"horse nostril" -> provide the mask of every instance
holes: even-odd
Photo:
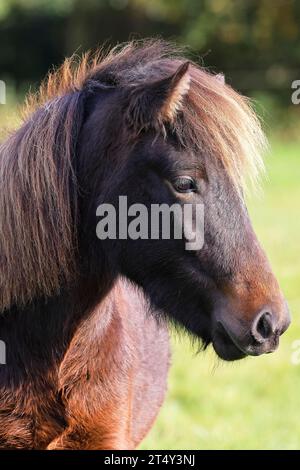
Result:
[[[274,333],[272,318],[272,314],[268,311],[264,311],[259,314],[256,318],[253,324],[251,331],[254,338],[257,342],[262,343],[271,337]]]

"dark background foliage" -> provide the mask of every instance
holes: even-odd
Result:
[[[255,90],[266,92],[283,103],[290,94],[291,82],[300,76],[300,1],[294,0],[94,0],[1,0],[0,9],[0,76],[14,84],[19,91],[31,84],[39,82],[53,64],[59,64],[65,56],[101,45],[105,42],[109,44],[125,41],[133,37],[138,38],[158,35],[168,39],[172,39],[191,48],[195,57],[202,58],[204,65],[225,72],[228,81],[240,90],[251,94]]]

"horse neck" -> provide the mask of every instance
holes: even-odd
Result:
[[[8,373],[17,364],[34,364],[35,372],[40,368],[47,368],[52,363],[60,363],[74,335],[86,318],[93,313],[98,304],[101,311],[100,320],[103,324],[103,329],[108,326],[111,313],[110,305],[116,295],[110,292],[111,288],[107,285],[101,289],[96,289],[95,282],[82,280],[68,292],[62,291],[58,296],[44,300],[36,300],[25,308],[14,307],[4,313],[0,317],[0,339],[5,342],[7,353],[7,364],[12,367],[4,368]]]

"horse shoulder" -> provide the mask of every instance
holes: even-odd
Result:
[[[159,410],[164,398],[169,360],[168,334],[165,327],[157,323],[153,316],[149,315],[144,300],[138,291],[128,283],[120,281],[106,299],[97,306],[94,310],[79,326],[62,361],[59,372],[59,387],[66,409],[66,414],[69,418],[67,430],[49,445],[49,449],[68,448],[107,449],[135,448],[149,430]]]

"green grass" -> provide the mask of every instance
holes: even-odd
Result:
[[[196,356],[188,341],[173,337],[173,364],[170,372],[168,394],[157,421],[140,448],[145,449],[282,449],[300,448],[300,365],[293,365],[291,361],[293,341],[300,339],[300,234],[300,142],[295,142],[280,144],[275,140],[272,145],[271,155],[267,158],[267,179],[264,183],[264,191],[260,197],[253,197],[248,205],[256,231],[267,252],[277,276],[289,302],[293,317],[292,326],[282,338],[279,350],[274,354],[256,358],[250,358],[230,364],[219,361],[211,349]],[[12,113],[7,112],[7,107],[0,107],[0,125],[9,127],[16,121]]]
[[[300,448],[300,365],[293,365],[291,361],[293,341],[300,339],[300,187],[300,143],[279,144],[276,140],[272,145],[271,154],[267,159],[267,180],[263,183],[264,190],[261,196],[252,197],[249,204],[250,213],[257,233],[267,252],[277,276],[288,300],[293,318],[292,326],[282,338],[279,350],[273,354],[256,358],[250,358],[230,364],[219,361],[211,350],[196,356],[188,342],[173,338],[173,357],[169,380],[169,388],[166,401],[152,430],[141,446],[142,449],[289,449]]]

